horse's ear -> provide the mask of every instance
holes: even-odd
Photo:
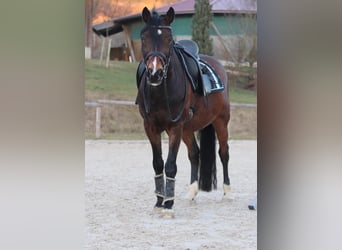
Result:
[[[169,25],[173,22],[175,14],[173,7],[170,7],[168,11],[167,12],[165,19],[166,24]]]
[[[146,7],[145,6],[142,12],[142,17],[145,23],[146,23],[150,20],[151,16],[151,14],[148,8]]]

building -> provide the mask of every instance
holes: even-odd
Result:
[[[213,42],[213,46],[214,56],[221,60],[226,61],[240,62],[249,61],[256,61],[256,40],[257,25],[256,21],[257,11],[257,0],[209,0],[212,7],[213,20],[210,32]],[[141,18],[141,13],[136,14],[114,19],[114,20],[93,26],[93,31],[100,36],[105,37],[109,37],[115,34],[121,33],[124,40],[123,45],[121,41],[121,49],[116,52],[111,52],[111,59],[121,57],[116,53],[127,53],[126,60],[138,61],[141,60],[141,55],[140,32],[144,24]],[[186,0],[163,6],[155,10],[161,15],[165,14],[171,5],[174,8],[176,16],[174,21],[171,25],[173,28],[173,35],[175,40],[187,39],[191,39],[191,20],[194,13],[194,6],[195,0]],[[112,47],[113,50],[118,47]],[[117,38],[113,37],[112,41]]]

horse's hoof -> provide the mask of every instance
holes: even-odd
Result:
[[[150,217],[151,216],[155,218],[157,218],[161,216],[161,213],[164,208],[162,207],[154,206],[150,213]]]
[[[194,199],[198,193],[199,188],[198,187],[198,182],[197,181],[193,182],[189,187],[189,190],[187,194],[187,198],[190,200],[194,200]]]
[[[153,212],[156,213],[161,213],[161,212],[164,208],[163,207],[155,206],[153,208]]]
[[[175,217],[174,212],[174,210],[172,209],[162,209],[161,212],[161,218],[169,219],[173,219]]]

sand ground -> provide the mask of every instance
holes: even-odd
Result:
[[[231,181],[231,192],[228,198],[223,199],[222,180],[222,168],[217,156],[217,175],[218,189],[211,192],[200,192],[194,201],[190,201],[186,198],[190,177],[190,165],[185,147],[182,142],[177,161],[178,168],[175,191],[174,219],[160,218],[160,214],[152,210],[155,202],[154,189],[154,174],[152,166],[152,154],[148,141],[133,141],[87,140],[85,144],[85,186],[86,232],[85,249],[92,249],[216,249],[257,249],[257,211],[248,210],[248,204],[256,197],[257,185],[257,141],[229,141],[230,151],[229,173]],[[167,141],[163,142],[164,160],[167,153]]]

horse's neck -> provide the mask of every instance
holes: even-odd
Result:
[[[176,53],[175,49],[173,49],[170,60],[170,63],[167,75],[168,76],[166,77],[172,81],[178,81],[183,78],[185,73],[182,67],[182,65],[179,58]]]
[[[184,98],[185,90],[187,86],[187,79],[184,70],[180,61],[174,50],[171,56],[170,64],[166,81],[167,91],[168,89],[167,94],[169,95],[169,99],[177,100],[180,102],[182,102]],[[175,106],[177,106],[177,103],[174,103]]]

